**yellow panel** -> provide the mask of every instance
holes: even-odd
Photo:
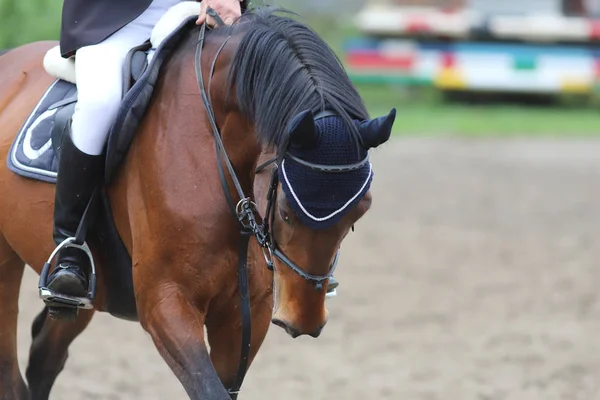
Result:
[[[560,88],[562,92],[571,93],[588,93],[592,91],[592,84],[589,80],[573,78],[568,78],[562,80],[560,84]]]
[[[444,89],[462,89],[466,88],[466,84],[462,76],[456,69],[452,68],[441,69],[440,73],[435,77],[434,84],[438,87]]]

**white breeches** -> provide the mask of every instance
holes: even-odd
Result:
[[[71,133],[73,142],[78,149],[85,153],[92,155],[98,155],[102,153],[110,129],[118,112],[123,93],[123,69],[125,58],[130,49],[149,39],[153,28],[166,11],[181,0],[153,0],[149,8],[138,17],[102,42],[98,44],[81,48],[75,54],[75,64],[78,94],[78,101],[72,119]]]

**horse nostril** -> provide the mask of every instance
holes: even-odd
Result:
[[[314,338],[318,338],[322,332],[325,325],[324,323],[322,326],[321,326],[315,331],[309,334],[310,336]]]
[[[272,319],[272,323],[275,325],[285,329],[286,325],[282,320],[278,319]]]
[[[296,338],[300,336],[300,332],[296,329],[289,325],[285,322],[279,319],[272,319],[272,323],[284,329],[292,338]]]

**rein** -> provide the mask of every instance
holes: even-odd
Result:
[[[262,164],[255,169],[255,173],[261,172],[271,164],[275,164],[272,169],[265,213],[261,223],[256,222],[257,207],[250,197],[245,195],[228,156],[217,125],[209,94],[207,93],[201,67],[201,60],[206,28],[206,20],[201,26],[196,46],[195,69],[198,85],[214,136],[219,176],[224,193],[232,215],[237,219],[240,229],[240,235],[238,269],[238,281],[241,306],[242,340],[240,361],[235,381],[228,392],[232,400],[236,399],[247,371],[251,337],[251,317],[247,262],[247,253],[250,236],[254,236],[263,251],[267,268],[274,272],[274,258],[276,258],[302,278],[314,284],[316,290],[323,290],[323,283],[331,277],[336,268],[339,257],[339,248],[327,274],[323,275],[314,275],[305,271],[291,260],[280,250],[271,230],[275,220],[274,208],[277,201],[277,190],[279,182],[278,168],[281,162],[281,158],[274,158]],[[325,172],[345,172],[361,168],[369,161],[368,156],[363,160],[354,164],[336,166],[314,164],[285,153],[294,160],[309,168]],[[217,59],[231,36],[228,36],[220,46],[211,64],[209,75],[208,88],[210,85]],[[232,181],[239,200],[235,204],[226,179],[223,163]],[[214,18],[218,25],[224,25],[214,10],[208,6],[207,14]],[[331,111],[324,111],[316,115],[315,119],[333,115]]]
[[[241,307],[242,336],[241,341],[242,342],[240,360],[235,380],[228,392],[232,400],[237,399],[248,367],[249,354],[251,339],[251,316],[247,267],[247,254],[250,232],[242,226],[241,232],[241,240],[239,246],[238,279]],[[233,181],[236,190],[241,199],[247,200],[236,176],[219,133],[209,96],[206,92],[201,67],[201,59],[206,27],[206,20],[201,26],[198,41],[196,46],[195,67],[196,76],[204,105],[214,134],[219,176],[229,207],[233,214],[237,215],[231,194],[229,190],[223,169],[223,159]],[[218,56],[229,39],[229,36],[221,46],[211,64],[209,79],[209,84],[212,77]],[[213,17],[217,16],[213,9],[208,6],[207,13]],[[243,202],[239,201],[238,206]]]

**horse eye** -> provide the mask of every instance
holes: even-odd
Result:
[[[280,210],[280,215],[281,217],[286,223],[291,224],[291,219],[289,215],[286,211],[282,210]]]

